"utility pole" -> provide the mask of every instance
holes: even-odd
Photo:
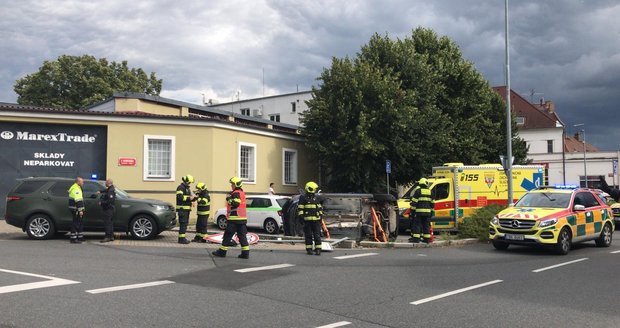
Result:
[[[505,44],[506,82],[506,123],[507,151],[507,155],[505,159],[504,168],[506,173],[507,179],[508,194],[507,201],[509,207],[513,202],[513,192],[512,169],[512,145],[511,122],[511,97],[510,74],[509,47],[509,29],[508,0],[505,0]]]

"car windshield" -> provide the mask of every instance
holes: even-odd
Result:
[[[557,208],[568,208],[572,194],[568,193],[546,192],[540,193],[528,193],[523,196],[515,205],[515,207],[534,207]]]

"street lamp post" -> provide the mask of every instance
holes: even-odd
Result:
[[[586,149],[585,130],[585,124],[581,123],[583,124],[575,124],[574,127],[576,127],[583,126],[583,127],[580,131],[582,136],[583,148],[583,154],[584,172],[585,186],[587,189],[588,185],[587,167],[586,154]]]

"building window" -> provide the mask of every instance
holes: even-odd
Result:
[[[241,115],[248,116],[250,116],[250,108],[241,108]]]
[[[175,136],[162,136],[144,135],[144,164],[143,180],[174,181],[174,169],[175,147]]]
[[[547,140],[547,153],[553,153],[553,140]]]
[[[296,102],[291,102],[291,111],[292,113],[296,113]]]
[[[520,116],[516,117],[516,123],[519,127],[520,126],[525,124],[525,117],[518,117]]]
[[[297,159],[297,150],[283,148],[283,184],[288,185],[297,185],[297,173],[298,169],[297,168],[298,164]]]
[[[280,122],[280,114],[270,114],[269,116],[270,120],[276,122]]]
[[[240,178],[250,183],[256,183],[256,145],[252,144],[240,143],[239,150],[239,166],[238,170]]]

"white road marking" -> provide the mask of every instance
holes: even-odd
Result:
[[[53,277],[30,273],[10,270],[0,269],[0,273],[1,272],[16,274],[46,279],[49,281],[45,281],[4,286],[0,287],[0,294],[21,291],[36,289],[41,288],[53,287],[71,284],[76,284],[81,282],[64,279]]]
[[[493,280],[495,281],[491,281],[484,283],[468,287],[456,290],[442,294],[427,298],[412,302],[409,304],[415,305],[419,305],[428,302],[443,298],[450,296],[468,291],[479,288],[498,283],[502,282],[502,280]]]
[[[236,272],[244,273],[251,272],[266,270],[271,270],[276,269],[289,267],[293,267],[295,265],[291,264],[282,264],[278,265],[274,265],[261,267],[256,267],[250,268],[233,270]]]
[[[378,255],[378,253],[361,253],[363,254],[348,255],[344,256],[332,257],[335,259],[340,259],[338,260],[344,259],[348,259],[361,257]]]
[[[611,253],[613,254],[620,253],[620,250],[616,251],[612,251]]]
[[[175,282],[167,280],[162,280],[164,281],[157,281],[145,283],[136,284],[120,286],[112,287],[97,289],[90,290],[86,290],[87,293],[96,294],[110,292],[125,290],[141,288],[148,287],[163,285],[169,284],[173,284]]]
[[[337,322],[332,324],[316,327],[319,328],[332,328],[339,327],[352,324],[351,322],[345,321],[340,321],[342,322]]]
[[[536,273],[563,266],[579,262],[586,260],[588,260],[588,258],[582,258],[572,261],[566,262],[551,266],[538,269],[534,270],[531,271],[535,273]]]

